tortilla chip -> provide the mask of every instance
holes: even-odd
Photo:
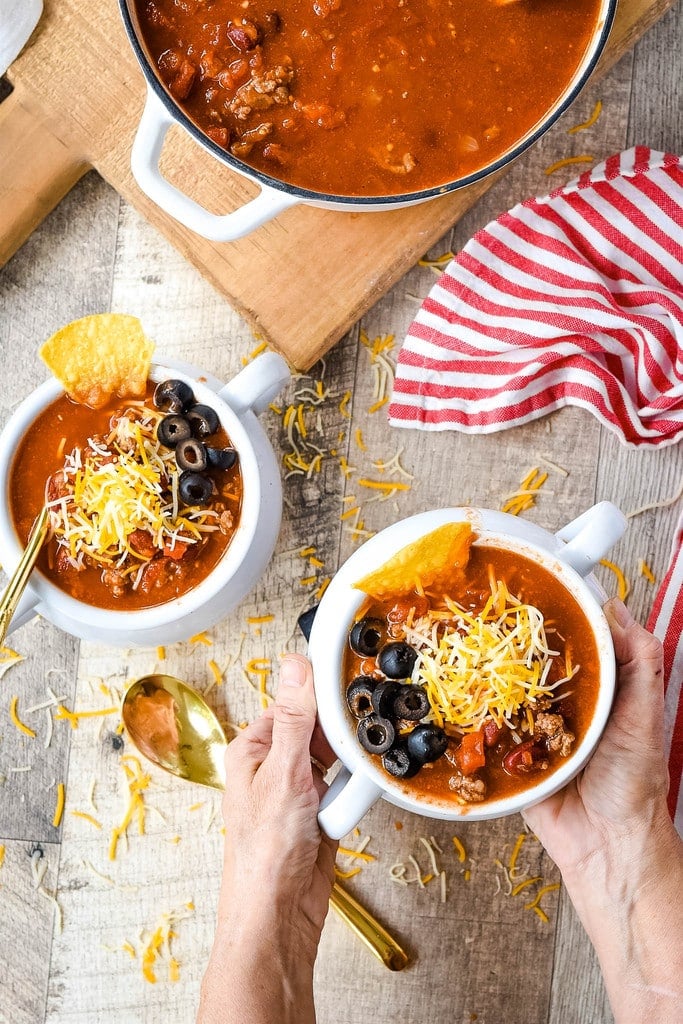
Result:
[[[113,395],[123,398],[144,396],[155,344],[145,337],[140,320],[133,316],[113,313],[87,316],[69,324],[59,330],[40,347],[39,355],[73,400],[94,409],[102,408]]]
[[[468,522],[456,522],[443,525],[401,549],[385,564],[353,585],[376,599],[405,595],[416,590],[439,590],[446,592],[449,586],[466,566],[469,559],[469,549],[476,536]]]

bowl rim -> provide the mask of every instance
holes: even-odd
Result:
[[[363,207],[408,205],[444,195],[482,180],[513,161],[545,134],[574,101],[592,73],[605,48],[616,12],[618,0],[602,0],[595,32],[589,42],[580,64],[559,98],[546,114],[512,147],[498,158],[477,171],[443,184],[407,193],[366,196],[321,192],[295,185],[269,175],[239,160],[212,140],[193,122],[170,94],[159,78],[136,26],[136,19],[130,12],[135,0],[119,0],[119,6],[127,36],[148,85],[175,121],[181,125],[196,142],[222,163],[238,173],[261,185],[287,194],[310,203]]]
[[[239,456],[243,490],[238,527],[225,551],[211,571],[200,582],[180,596],[146,608],[122,610],[105,608],[78,600],[60,588],[39,570],[33,572],[29,586],[38,598],[37,609],[43,604],[57,615],[62,614],[95,628],[127,630],[134,633],[171,624],[186,617],[207,603],[228,585],[248,556],[255,537],[262,492],[262,485],[258,462],[249,433],[238,415],[213,387],[219,383],[210,374],[160,355],[152,360],[149,379],[158,382],[170,376],[185,380],[194,390],[200,403],[212,405]],[[0,434],[0,503],[5,510],[0,526],[0,545],[10,554],[11,564],[17,564],[23,549],[15,528],[10,508],[9,488],[18,442],[47,406],[64,394],[64,387],[52,376],[36,388],[16,407]],[[8,457],[2,457],[9,446]],[[201,379],[192,375],[197,372]]]
[[[340,568],[325,592],[313,622],[309,644],[309,655],[313,663],[315,689],[321,726],[333,750],[349,773],[361,773],[380,789],[382,799],[414,813],[450,820],[485,820],[517,813],[559,791],[586,766],[608,721],[616,686],[616,664],[609,626],[599,601],[603,598],[600,586],[591,577],[583,578],[554,552],[540,546],[536,540],[522,539],[473,524],[485,543],[515,551],[539,562],[557,578],[581,604],[596,641],[599,656],[600,674],[595,710],[587,730],[572,754],[551,773],[517,793],[464,806],[447,799],[416,797],[405,784],[388,776],[358,742],[343,703],[342,658],[349,626],[367,596],[351,584],[405,544],[446,522],[480,520],[494,511],[464,506],[419,513],[382,530],[353,553]],[[523,521],[534,535],[541,529]],[[496,512],[493,516],[516,520],[511,516]],[[330,628],[336,622],[336,632]]]

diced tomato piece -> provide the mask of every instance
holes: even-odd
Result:
[[[157,550],[154,544],[153,537],[148,531],[141,529],[137,529],[129,535],[128,540],[131,548],[138,554],[145,558],[149,558],[153,557]]]
[[[455,761],[463,775],[470,775],[486,765],[484,745],[484,730],[480,728],[477,732],[466,734],[463,738],[461,743],[455,753]]]
[[[174,544],[169,541],[165,542],[163,551],[164,555],[175,561],[180,561],[186,554],[190,546],[189,544],[176,540]]]
[[[427,598],[414,594],[409,596],[398,599],[387,614],[387,620],[391,623],[396,624],[405,622],[411,609],[414,608],[414,618],[417,619],[424,615],[428,609],[429,605]]]

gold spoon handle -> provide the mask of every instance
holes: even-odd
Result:
[[[34,523],[25,549],[15,571],[10,580],[0,600],[0,647],[4,642],[9,626],[45,538],[48,530],[48,509],[44,506]]]
[[[335,883],[330,896],[330,904],[337,913],[365,944],[378,959],[391,971],[399,971],[406,967],[409,961],[408,955],[379,922],[345,890]]]

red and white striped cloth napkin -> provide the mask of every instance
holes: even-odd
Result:
[[[629,446],[665,446],[683,439],[683,158],[638,147],[614,156],[548,196],[528,199],[477,233],[440,276],[412,323],[399,356],[388,420],[395,426],[486,434],[528,422],[570,403],[587,409]],[[657,597],[648,626],[664,641],[666,658],[666,728],[671,777],[670,808],[683,834],[683,694],[683,548],[679,535],[669,571]]]

